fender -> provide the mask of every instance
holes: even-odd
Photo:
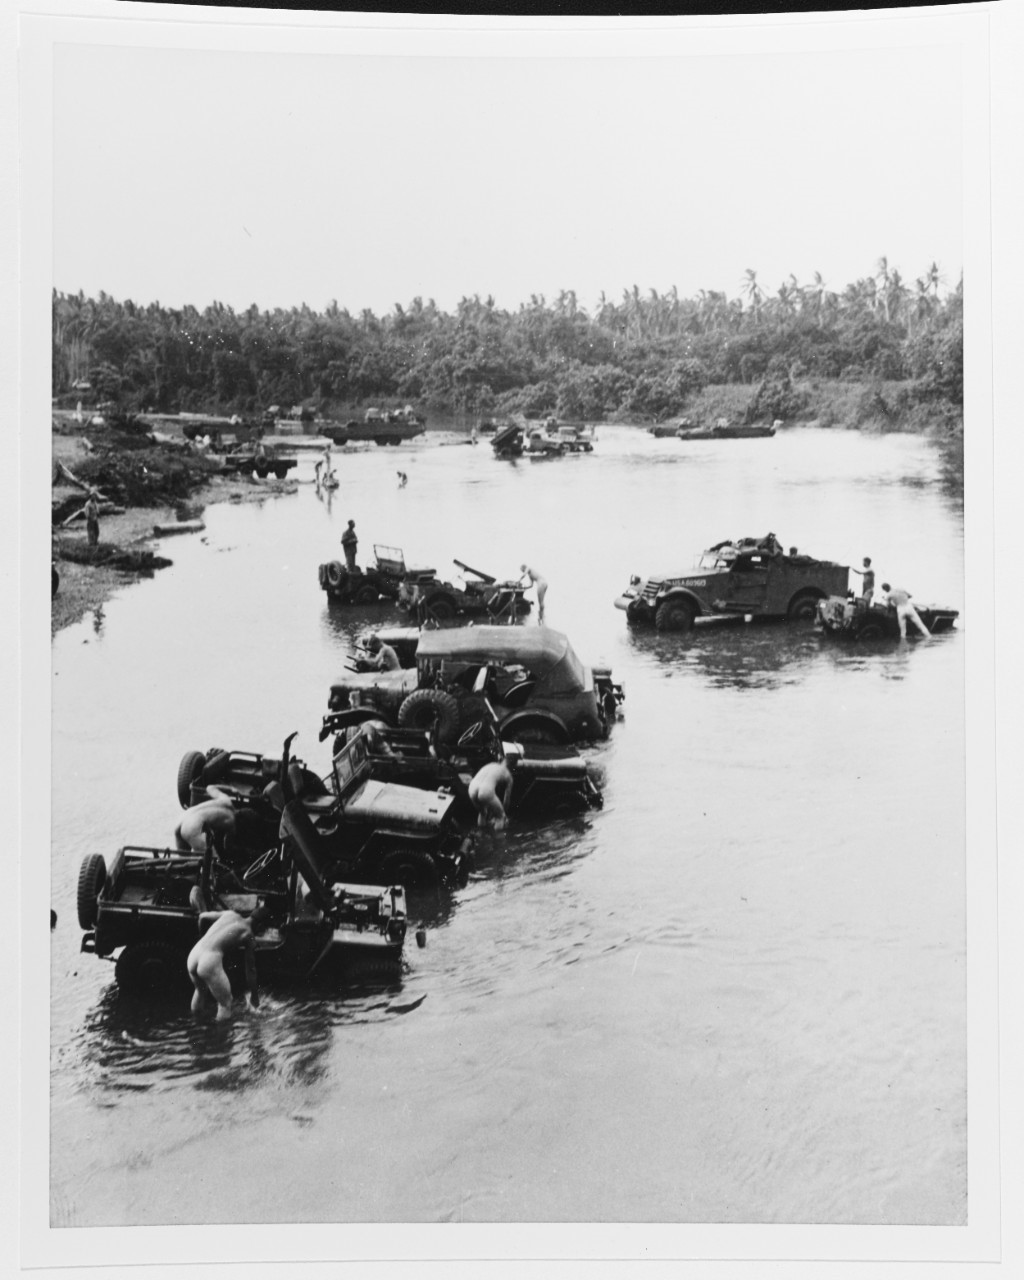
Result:
[[[393,718],[384,711],[370,707],[355,707],[346,710],[332,713],[324,717],[322,727],[319,733],[319,741],[323,741],[332,734],[346,728],[372,720],[382,720],[391,724]]]
[[[672,587],[657,596],[654,606],[665,601],[671,601],[684,600],[692,606],[695,616],[703,616],[706,611],[699,597],[689,590],[682,587]]]
[[[500,730],[502,738],[511,737],[516,726],[534,722],[542,722],[550,725],[560,736],[561,741],[568,742],[572,739],[566,725],[562,719],[553,713],[541,708],[525,708],[511,714],[500,722]]]

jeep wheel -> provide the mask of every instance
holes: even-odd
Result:
[[[274,468],[274,473],[277,479],[283,480],[286,479],[288,472],[288,468],[285,466],[278,466]]]
[[[428,598],[422,602],[421,609],[424,617],[428,617],[438,622],[453,620],[457,614],[457,607],[454,600],[445,595],[437,595]]]
[[[375,588],[365,583],[355,592],[352,598],[354,604],[359,605],[377,604],[378,597],[378,593]]]
[[[694,611],[690,604],[681,600],[667,600],[658,605],[655,616],[655,628],[660,631],[669,631],[686,632],[692,627],[694,620]]]
[[[115,963],[115,976],[118,986],[125,992],[132,995],[173,994],[184,991],[188,983],[186,964],[187,953],[164,942],[148,940],[126,945]]]
[[[206,764],[206,757],[199,751],[190,751],[184,755],[178,767],[177,780],[177,793],[181,807],[186,810],[191,804],[191,787],[201,774]]]
[[[86,856],[81,865],[77,888],[77,913],[80,926],[84,931],[93,928],[97,922],[98,908],[97,899],[106,881],[106,867],[102,855],[94,853]]]
[[[873,641],[881,639],[886,636],[886,630],[884,626],[881,622],[872,620],[864,624],[856,633],[857,640]]]
[[[385,855],[380,865],[380,871],[386,883],[400,885],[405,888],[435,887],[440,882],[437,865],[432,855],[423,849],[410,848],[396,850]]]
[[[428,689],[418,689],[410,693],[399,707],[397,719],[399,727],[424,730],[434,728],[438,742],[444,745],[454,745],[459,735],[460,716],[458,703],[454,696],[442,690]]]
[[[790,603],[787,612],[788,621],[812,621],[816,618],[819,597],[812,593],[803,593],[794,597]]]

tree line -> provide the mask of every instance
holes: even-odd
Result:
[[[834,292],[817,272],[808,284],[791,277],[772,292],[762,287],[754,270],[748,270],[736,297],[702,289],[693,298],[634,286],[615,301],[602,294],[589,312],[568,289],[550,301],[538,294],[512,311],[496,307],[493,297],[463,297],[452,314],[419,297],[381,317],[366,309],[356,317],[333,301],[321,313],[308,308],[236,311],[222,303],[176,308],[52,292],[52,395],[73,402],[87,382],[94,399],[115,401],[123,411],[256,413],[302,405],[318,416],[343,417],[367,405],[413,404],[428,412],[484,417],[516,412],[593,420],[657,421],[683,412],[696,393],[716,384],[757,383],[756,412],[787,417],[800,408],[795,386],[815,379],[904,383],[911,401],[963,412],[963,281],[943,294],[936,263],[910,285],[883,257],[872,274]]]

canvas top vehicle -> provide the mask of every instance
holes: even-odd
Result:
[[[580,661],[564,633],[545,627],[522,628],[483,626],[421,632],[416,654],[417,670],[350,676],[332,684],[328,709],[333,712],[359,707],[370,717],[378,714],[389,724],[412,728],[435,727],[440,741],[453,744],[462,731],[485,716],[486,702],[494,708],[505,740],[558,743],[605,738],[624,696],[621,685],[614,683],[609,668],[590,668]]]

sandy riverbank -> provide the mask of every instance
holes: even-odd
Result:
[[[53,531],[53,556],[59,576],[59,587],[51,602],[51,637],[63,628],[77,622],[103,604],[126,585],[152,576],[156,569],[143,567],[118,567],[117,563],[85,562],[78,558],[86,553],[87,537],[84,520],[76,520],[66,528]],[[146,558],[140,554],[157,543],[154,526],[177,523],[182,506],[169,505],[153,507],[129,507],[119,514],[101,515],[98,555],[119,557],[122,564]],[[201,518],[205,507],[220,502],[259,502],[298,491],[297,480],[256,479],[234,475],[216,476],[189,498],[184,510],[189,518]],[[53,456],[74,471],[76,463],[87,455],[79,439],[53,434]],[[161,563],[173,562],[175,537],[161,539],[158,555]],[[53,486],[54,501],[80,496],[80,491],[70,484]],[[175,535],[188,538],[196,534]]]

